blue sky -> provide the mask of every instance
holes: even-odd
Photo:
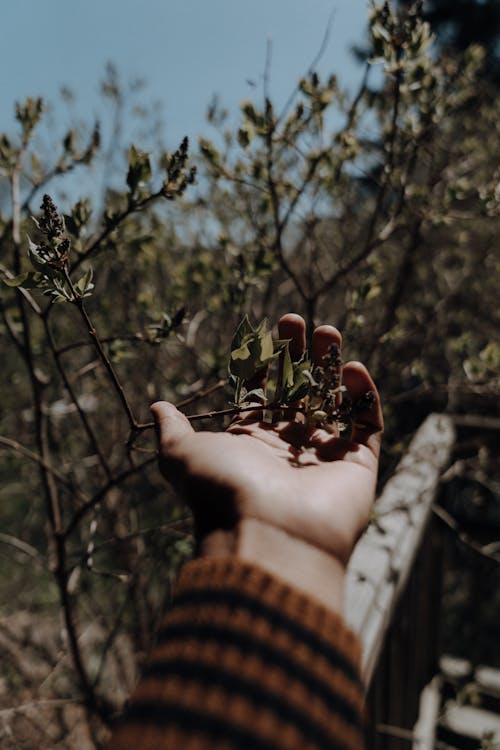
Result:
[[[116,65],[124,81],[139,77],[147,81],[144,99],[160,101],[167,130],[165,140],[170,147],[186,133],[193,137],[205,131],[204,119],[207,106],[214,92],[231,112],[236,112],[239,102],[260,92],[268,39],[272,41],[271,93],[278,102],[284,100],[298,79],[307,69],[319,48],[329,17],[334,14],[329,44],[319,66],[320,71],[337,73],[345,85],[354,87],[362,72],[349,53],[350,45],[363,39],[369,0],[254,0],[250,3],[237,0],[69,0],[17,0],[4,4],[2,10],[3,30],[0,57],[2,104],[0,111],[0,131],[13,131],[13,101],[30,96],[42,96],[53,105],[53,122],[64,127],[63,120],[70,116],[59,102],[58,93],[62,85],[70,87],[76,94],[75,112],[89,120],[95,119],[99,110],[99,83],[108,60]],[[247,79],[255,81],[259,87],[253,90]]]

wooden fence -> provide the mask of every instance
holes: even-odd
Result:
[[[445,415],[433,414],[427,418],[415,435],[406,453],[375,504],[374,521],[358,543],[348,568],[344,613],[350,625],[361,637],[363,648],[362,669],[367,691],[367,747],[376,750],[407,750],[411,745],[411,731],[418,715],[420,692],[436,673],[438,660],[442,558],[442,527],[435,521],[432,508],[441,475],[445,469],[455,440],[453,421]]]

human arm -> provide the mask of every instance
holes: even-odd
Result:
[[[299,421],[282,421],[269,426],[257,420],[254,414],[233,424],[226,433],[195,433],[187,419],[171,405],[159,402],[153,408],[159,431],[161,470],[184,496],[194,513],[199,556],[181,575],[174,607],[166,619],[153,657],[112,747],[164,748],[191,747],[260,747],[279,748],[326,747],[359,748],[361,744],[361,686],[357,669],[359,645],[340,617],[344,570],[356,540],[366,525],[374,494],[382,418],[377,396],[373,408],[358,414],[349,439],[310,429]],[[375,387],[365,368],[357,362],[345,365],[342,379],[354,401]],[[279,338],[290,338],[295,359],[305,347],[305,325],[301,317],[289,315],[279,321]],[[320,363],[332,344],[341,345],[340,334],[331,326],[322,326],[313,333],[313,358]]]

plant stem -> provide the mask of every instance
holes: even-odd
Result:
[[[85,503],[89,498],[79,490],[74,488],[70,482],[54,467],[45,459],[36,453],[28,449],[17,441],[0,435],[0,444],[18,453],[35,462],[54,477],[60,483],[64,486],[76,497]]]
[[[108,480],[111,476],[111,471],[108,463],[102,452],[96,436],[79,402],[78,398],[68,377],[61,361],[61,352],[57,349],[49,323],[48,318],[44,317],[43,321],[46,334],[50,349],[53,355],[57,370],[70,397],[72,402],[76,408],[82,424],[90,442],[92,448],[98,458],[105,475]]]
[[[157,456],[152,456],[140,464],[125,470],[116,476],[112,478],[102,487],[86,502],[76,510],[66,527],[62,535],[66,539],[75,529],[86,514],[96,505],[101,502],[112,489],[120,485],[130,477],[157,461]]]
[[[76,291],[66,267],[63,274],[73,296],[73,303],[77,308],[85,324],[87,331],[99,357],[107,372],[127,416],[131,430],[136,430],[138,425],[121,383],[116,373],[110,360],[105,351],[96,329],[90,317],[87,312],[83,301]]]

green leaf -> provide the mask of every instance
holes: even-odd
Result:
[[[210,164],[215,165],[219,164],[220,160],[220,154],[214,146],[211,141],[200,137],[199,142],[200,151],[202,155]]]
[[[79,297],[82,298],[91,296],[91,292],[94,288],[93,279],[93,270],[91,266],[87,271],[79,280],[75,285],[75,288],[78,293]]]
[[[265,402],[266,396],[263,389],[261,388],[255,388],[257,389],[253,389],[245,394],[245,399],[246,401],[250,401],[255,399],[259,399]]]
[[[305,361],[293,363],[292,384],[285,390],[284,399],[287,403],[298,400],[305,397],[309,393],[312,383],[312,376],[310,371],[311,365],[311,361],[307,360]]]
[[[46,282],[46,278],[41,273],[35,272],[25,272],[13,278],[2,277],[2,280],[8,287],[23,287],[28,289],[35,288],[39,288],[45,286]]]
[[[130,189],[131,193],[135,193],[138,188],[146,183],[150,180],[152,175],[149,154],[139,149],[132,145],[129,150],[128,157],[129,168],[127,175],[127,184]]]
[[[273,332],[269,331],[259,335],[258,340],[260,345],[260,349],[259,358],[261,363],[264,364],[271,360],[274,353],[274,349],[272,335]]]
[[[28,236],[28,257],[35,271],[50,279],[58,278],[59,274],[56,268],[52,267],[38,252],[39,248]]]
[[[2,281],[9,287],[17,287],[22,286],[29,276],[29,272],[26,272],[12,278],[2,277]]]
[[[248,315],[245,315],[235,331],[231,344],[231,352],[240,347],[245,337],[255,332],[249,320]]]
[[[79,237],[82,231],[82,230],[89,220],[91,215],[91,211],[87,200],[79,200],[72,208],[70,214],[64,214],[65,227],[74,237]]]
[[[287,389],[293,386],[294,382],[294,374],[292,362],[288,346],[287,345],[283,352],[282,361],[282,388]]]
[[[247,148],[251,142],[253,138],[254,133],[253,129],[249,124],[245,124],[238,130],[237,137],[239,145],[243,148]]]
[[[254,373],[255,369],[250,350],[247,343],[232,351],[230,356],[229,369],[230,373],[236,377],[245,380],[250,379]]]

